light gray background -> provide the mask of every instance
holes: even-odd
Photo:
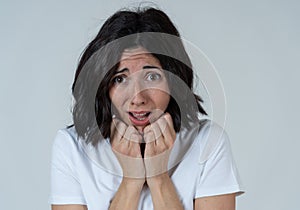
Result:
[[[300,4],[296,0],[280,1],[263,0],[241,1],[165,1],[158,2],[159,7],[166,11],[178,27],[183,37],[195,44],[206,53],[218,70],[226,92],[228,114],[226,128],[231,139],[234,155],[247,193],[237,198],[237,208],[245,210],[268,210],[299,209],[300,170],[297,162],[300,158],[299,127],[299,113],[300,101],[299,96],[300,24]],[[131,5],[130,1],[99,1],[94,0],[80,1],[46,1],[30,0],[26,1],[0,0],[0,57],[1,61],[0,88],[0,167],[0,208],[10,210],[49,209],[48,202],[51,145],[57,130],[71,123],[71,93],[70,89],[76,65],[81,52],[89,41],[93,38],[105,19],[119,8]]]

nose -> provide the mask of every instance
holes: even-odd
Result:
[[[146,90],[144,90],[143,86],[140,81],[135,81],[133,85],[132,92],[131,105],[140,106],[146,104],[147,102]]]

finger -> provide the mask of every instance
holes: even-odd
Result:
[[[176,138],[176,132],[173,125],[173,121],[171,116],[168,112],[167,114],[165,114],[163,118],[166,120],[167,124],[165,131],[163,134],[166,140],[166,142],[170,148],[172,146]]]
[[[145,133],[144,134],[144,140],[146,144],[149,143],[156,141],[155,140],[155,136],[153,131],[151,130],[150,130]]]
[[[156,138],[155,145],[154,143],[156,154],[164,153],[163,152],[169,149],[168,148],[168,147],[163,136],[161,135],[157,140]]]
[[[144,139],[146,143],[149,143],[153,141],[155,142],[155,145],[153,146],[156,146],[156,144],[160,144],[159,145],[158,151],[161,151],[165,145],[162,133],[159,125],[158,122],[162,120],[165,121],[164,119],[159,119],[154,123],[153,123],[145,128],[144,131],[145,131],[144,135]],[[167,123],[165,122],[164,124],[166,125]],[[163,124],[163,123],[164,122],[160,123]]]
[[[148,117],[150,118],[149,121],[151,124],[153,123],[163,115],[164,113],[163,111],[159,109],[154,109],[156,110],[152,110],[151,115]]]
[[[136,128],[132,126],[128,126],[123,136],[123,139],[128,141],[132,141],[136,143],[141,143],[142,141],[142,137],[136,129]]]
[[[131,147],[130,151],[130,155],[131,157],[142,158],[141,150],[140,149],[140,145],[138,143],[130,142],[130,149]]]
[[[161,134],[160,137],[156,138],[154,133],[153,130],[151,130],[144,135],[144,139],[146,143],[146,147],[147,145],[151,145],[148,147],[156,152],[154,153],[160,153],[167,149],[167,147],[165,143],[164,142],[163,137]],[[153,149],[152,148],[153,146]]]
[[[157,140],[158,145],[160,142],[160,146],[165,146],[168,148],[172,147],[173,143],[174,143],[175,137],[172,132],[172,127],[171,129],[165,118],[162,118],[157,121],[157,123],[158,125],[161,130],[162,136],[162,140],[158,141]],[[162,145],[161,141],[165,144],[163,145]]]
[[[158,130],[159,128],[161,134],[164,135],[164,133],[168,126],[168,123],[164,117],[163,116],[157,120],[156,123],[158,127]]]
[[[155,154],[155,150],[154,145],[155,143],[153,142],[149,142],[151,143],[147,143],[145,149],[145,156],[144,154],[145,158],[154,156]]]
[[[172,144],[172,140],[170,132],[168,126],[168,124],[165,118],[164,117],[160,117],[155,123],[157,126],[160,132],[160,136],[159,137],[155,136],[156,138],[156,142],[157,150],[160,153],[168,149]]]
[[[127,126],[127,125],[120,120],[116,118],[114,120],[113,118],[113,123],[115,127],[115,130],[114,135],[116,135],[116,137],[120,140],[124,134],[126,130]]]
[[[174,127],[173,120],[170,114],[169,113],[165,113],[163,116],[163,117],[167,122],[169,126],[170,130],[171,128],[172,134],[174,136],[175,138],[176,134]]]
[[[120,141],[126,130],[127,126],[127,125],[120,120],[116,118],[114,118],[112,119],[111,128],[111,134],[112,138],[117,140]]]
[[[156,120],[156,122],[151,124],[151,129],[154,134],[155,138],[155,140],[158,140],[160,136],[161,138],[162,135],[161,130],[157,122]]]
[[[151,132],[151,124],[147,126],[146,126],[143,131],[144,133],[144,134],[149,132],[150,130]]]
[[[154,129],[153,131],[153,127],[152,125],[154,124],[151,124],[147,126],[144,128],[144,133],[143,138],[144,136],[144,141],[145,143],[149,143],[154,141],[156,140],[155,138]]]

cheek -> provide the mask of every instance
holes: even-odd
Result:
[[[119,104],[119,100],[118,93],[115,88],[111,88],[109,91],[109,96],[112,103],[115,107],[119,107],[117,105]]]
[[[156,104],[156,108],[158,108],[165,111],[168,106],[168,105],[170,101],[170,95],[168,93],[161,91],[155,91],[155,93],[153,95],[152,99],[155,103]]]
[[[164,105],[164,110],[166,110],[169,104],[170,100],[170,95],[169,94],[165,94],[164,98],[163,107]]]
[[[113,114],[115,114],[120,115],[121,111],[120,109],[122,101],[121,103],[120,98],[117,93],[118,92],[112,91],[110,91],[109,94],[110,99],[112,104],[111,108],[113,109],[111,110]]]
[[[114,97],[113,99],[114,93],[114,91],[112,87],[109,91],[109,97],[112,103],[114,103]]]
[[[126,101],[126,90],[125,92],[122,90],[118,88],[112,88],[109,92],[109,96],[111,100],[111,101],[116,108],[121,107],[122,104],[123,106],[125,99]]]

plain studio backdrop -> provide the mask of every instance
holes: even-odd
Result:
[[[237,209],[250,210],[265,210],[300,209],[299,199],[300,177],[299,161],[300,157],[299,118],[300,98],[299,100],[300,58],[300,1],[273,1],[269,0],[235,1],[165,1],[156,1],[157,6],[165,11],[175,23],[184,38],[193,43],[207,55],[215,66],[223,83],[227,102],[227,114],[226,129],[230,137],[235,159],[247,193],[237,198]],[[1,36],[0,43],[1,74],[0,79],[0,164],[1,168],[0,179],[0,209],[13,210],[51,209],[47,202],[49,191],[51,146],[57,130],[72,123],[71,112],[71,86],[75,69],[81,52],[87,44],[96,34],[105,19],[122,7],[138,6],[132,1],[102,1],[98,0],[76,1],[44,1],[32,0],[26,1],[0,0],[0,9]]]

